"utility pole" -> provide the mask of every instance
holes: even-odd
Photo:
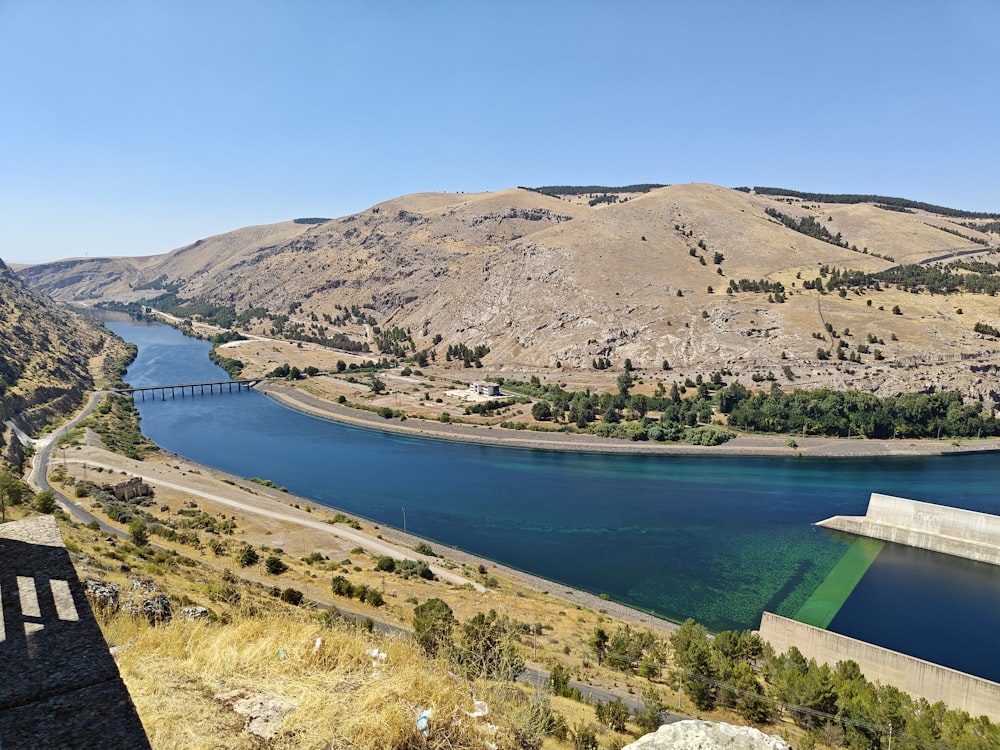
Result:
[[[403,530],[405,534],[406,532],[406,521],[405,508],[401,506],[402,513],[403,517]]]

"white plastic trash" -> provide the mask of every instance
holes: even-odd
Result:
[[[465,712],[468,717],[475,718],[479,718],[487,716],[489,712],[489,708],[486,702],[481,700],[473,699],[474,708],[474,712]]]
[[[433,712],[431,708],[420,712],[416,721],[416,726],[419,732],[426,738],[429,734],[429,721]]]

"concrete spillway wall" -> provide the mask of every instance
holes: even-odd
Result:
[[[984,715],[994,722],[1000,721],[1000,684],[912,657],[845,636],[834,633],[770,613],[764,612],[760,628],[761,638],[770,643],[779,654],[794,646],[807,658],[834,666],[839,662],[851,660],[857,663],[865,677],[872,681],[893,685],[915,697],[924,698],[932,703],[941,701],[950,708],[964,710],[976,717]]]
[[[880,494],[872,492],[866,516],[835,516],[816,524],[822,527],[915,547],[1000,566],[1000,516],[964,510]]]

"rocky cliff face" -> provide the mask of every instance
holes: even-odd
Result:
[[[36,434],[46,425],[68,415],[81,405],[85,391],[94,387],[89,360],[99,353],[107,341],[108,335],[95,321],[76,313],[29,288],[0,260],[0,420],[3,424],[0,440],[0,459],[19,466],[23,459],[22,446],[7,422],[11,422],[27,434]]]

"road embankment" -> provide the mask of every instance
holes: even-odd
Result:
[[[258,385],[255,389],[288,408],[313,416],[353,426],[425,438],[494,445],[515,448],[595,453],[626,453],[630,454],[840,458],[947,455],[975,452],[1000,452],[1000,439],[971,440],[959,443],[949,440],[879,440],[814,437],[796,437],[791,448],[787,436],[741,434],[725,443],[715,446],[700,446],[681,443],[624,440],[593,435],[555,431],[515,430],[497,427],[442,422],[414,417],[403,420],[397,417],[386,419],[374,412],[348,407],[316,396],[294,385],[270,381]]]

